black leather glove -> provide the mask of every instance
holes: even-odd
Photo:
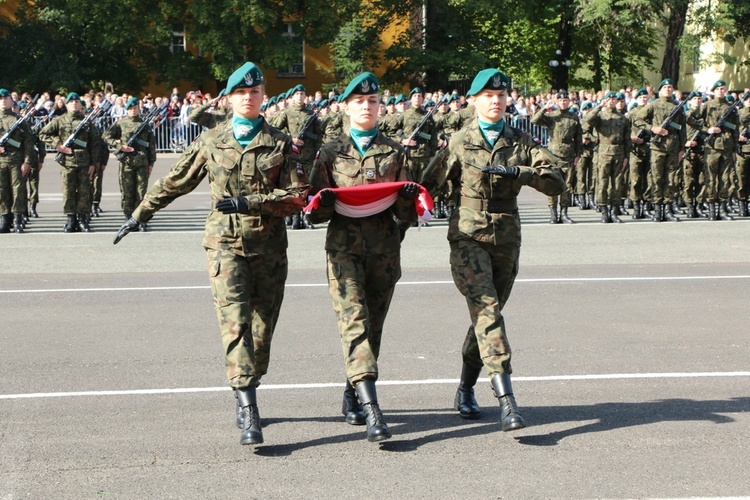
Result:
[[[507,178],[513,179],[517,179],[520,174],[520,168],[516,166],[491,165],[482,168],[482,172],[488,174],[496,175]]]
[[[404,185],[399,191],[399,195],[404,198],[408,200],[412,200],[418,196],[419,192],[419,185],[415,183],[411,182]]]
[[[225,214],[239,213],[246,214],[250,214],[250,208],[247,200],[245,197],[239,196],[238,197],[226,198],[220,200],[215,203],[215,209]]]
[[[330,189],[324,189],[320,191],[320,206],[328,207],[333,206],[335,202],[337,197],[336,192]]]
[[[124,236],[133,231],[137,231],[139,227],[139,223],[131,216],[125,223],[123,223],[114,239],[113,244],[117,244]]]

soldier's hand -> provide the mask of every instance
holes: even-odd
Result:
[[[5,152],[5,148],[0,146],[0,154],[4,154]]]
[[[408,200],[412,200],[418,196],[419,192],[419,184],[413,183],[408,183],[403,186],[399,191],[399,195],[404,198]]]
[[[96,173],[97,169],[96,165],[91,165],[89,168],[88,172],[88,176],[90,181],[93,180],[94,177]]]
[[[319,198],[320,202],[320,206],[328,207],[334,205],[337,197],[336,193],[330,189],[325,189],[320,191],[320,196]]]
[[[407,139],[403,139],[402,141],[402,145],[408,147],[415,147],[417,146],[417,142],[415,140]]]
[[[507,178],[513,179],[517,179],[520,174],[520,169],[515,166],[491,165],[492,166],[483,167],[481,172],[488,174],[496,175]]]
[[[124,144],[120,147],[120,151],[121,151],[125,153],[130,153],[134,152],[134,148]]]
[[[114,239],[113,244],[117,244],[124,236],[133,231],[138,231],[139,223],[131,216],[120,228],[117,234]]]
[[[37,168],[38,172],[39,170],[40,172],[43,167],[43,163],[39,163]]]
[[[299,147],[303,147],[305,143],[304,140],[293,138],[292,140],[293,144]]]
[[[21,168],[21,173],[23,177],[27,177],[29,175],[31,168],[31,166],[27,163],[22,163]]]
[[[697,143],[698,142],[689,140],[685,145],[689,148],[693,148],[697,146]]]
[[[61,142],[60,144],[57,145],[56,150],[61,153],[65,155],[71,155],[73,154],[71,148],[63,146]]]
[[[247,197],[237,196],[238,197],[225,198],[216,202],[215,206],[217,210],[225,214],[239,213],[244,214],[250,214],[252,208],[257,208],[257,203],[249,203]]]

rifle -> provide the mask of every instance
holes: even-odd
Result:
[[[672,125],[672,121],[676,118],[679,113],[684,113],[683,106],[683,102],[688,102],[697,94],[698,90],[695,90],[690,93],[686,99],[674,106],[673,110],[670,113],[662,123],[660,127],[664,129],[671,125]],[[662,141],[665,136],[655,135],[652,139],[652,144],[658,144]],[[675,128],[680,128],[680,125],[675,125]]]
[[[637,138],[642,140],[644,144],[651,142],[651,134],[650,134],[644,129],[639,129],[636,135]]]
[[[744,155],[742,151],[742,147],[747,145],[750,144],[750,143],[747,142],[743,143],[738,142],[736,149],[737,153],[744,157]],[[740,134],[741,137],[745,137],[746,139],[750,140],[750,126],[747,126]]]
[[[87,125],[101,114],[107,112],[112,107],[112,103],[108,100],[105,99],[88,114],[78,125],[62,145],[64,147],[70,148],[74,143],[83,147],[84,147],[88,144],[77,139],[77,135],[80,134]],[[55,157],[55,161],[60,165],[65,166],[65,156],[71,156],[58,151]]]
[[[410,141],[416,141],[421,134],[421,129],[425,126],[427,122],[437,110],[437,105],[432,107],[431,107],[416,126],[411,134],[408,139]],[[406,149],[410,148],[412,146],[407,146]]]
[[[0,139],[0,147],[4,148],[9,145],[14,148],[20,148],[21,143],[11,138],[13,133],[33,116],[39,108],[35,107],[34,106],[40,95],[36,94],[32,101],[28,104],[26,113],[13,124],[10,128]]]
[[[741,98],[736,100],[726,111],[719,119],[714,126],[723,129],[724,125],[725,126],[733,131],[737,127],[733,124],[727,122],[732,113],[736,110],[740,103],[744,102],[750,95],[750,91],[746,91]],[[709,146],[713,147],[716,139],[717,134],[710,134],[706,142]]]
[[[160,118],[167,112],[167,103],[163,103],[157,107],[154,108],[142,118],[142,123],[131,136],[125,145],[133,148],[133,152],[125,152],[121,150],[115,153],[117,160],[121,162],[124,162],[128,156],[136,155],[138,146],[148,147],[148,142],[138,139],[141,133],[150,127],[155,119]]]
[[[296,138],[299,140],[303,140],[308,131],[312,126],[318,116],[318,112],[316,109],[307,119],[298,133]],[[318,137],[310,137],[315,141]]]

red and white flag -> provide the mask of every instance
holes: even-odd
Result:
[[[334,210],[344,216],[354,218],[362,218],[382,212],[389,207],[396,201],[399,190],[409,182],[385,182],[338,188],[330,188],[337,194]],[[434,203],[432,198],[425,188],[419,185],[419,194],[414,200],[416,211],[421,225],[431,220]],[[303,210],[308,214],[319,208],[320,198],[320,192],[310,198],[307,205]]]

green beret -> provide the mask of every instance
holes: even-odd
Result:
[[[417,94],[423,95],[423,93],[421,89],[417,87],[414,87],[410,92],[408,96],[409,100],[412,96],[412,95]]]
[[[556,97],[559,99],[569,99],[569,95],[568,92],[564,91],[559,91],[561,92],[558,92]]]
[[[318,107],[320,109],[322,109],[328,106],[329,105],[329,101],[326,99],[324,99],[319,102]]]
[[[630,111],[635,108],[638,107],[638,103],[636,101],[632,101],[629,105],[628,107],[628,111]]]
[[[735,101],[735,97],[732,95],[730,94],[726,96],[726,98],[727,102],[731,103]]]
[[[135,106],[139,106],[140,103],[138,99],[134,97],[130,97],[125,106],[126,111],[127,110]]]
[[[615,92],[610,90],[611,91],[606,92],[603,98],[603,99],[616,98],[616,94]]]
[[[573,113],[577,113],[579,111],[577,106],[572,106],[569,108],[569,112]]]
[[[68,94],[65,101],[66,104],[70,102],[72,100],[76,100],[80,101],[81,100],[79,95],[77,93],[73,92],[72,92]]]
[[[276,105],[277,103],[277,97],[275,96],[273,96],[268,100],[267,105],[268,106]]]
[[[276,100],[277,103],[286,98],[285,95],[285,93],[278,94],[280,95],[275,96]]]
[[[659,85],[657,90],[660,90],[663,86],[668,85],[670,85],[674,87],[674,82],[672,79],[668,78],[664,79],[664,81],[663,79]]]
[[[264,104],[262,104],[260,108],[260,111],[264,112],[265,110],[266,112],[267,106],[268,104],[266,103]]]
[[[0,97],[4,98],[5,97],[10,97],[11,95],[11,94],[7,89],[1,88],[0,89]]]
[[[290,90],[289,94],[290,96],[296,93],[297,92],[306,92],[306,90],[304,86],[302,84],[298,84]]]
[[[590,101],[584,101],[581,106],[581,110],[589,109],[594,107],[593,103]]]
[[[426,108],[430,107],[434,107],[435,106],[435,102],[431,99],[429,100],[428,100],[424,103],[424,107]]]
[[[220,90],[217,97],[223,97],[225,94],[225,90],[227,89],[223,89],[221,90]]]
[[[702,98],[702,102],[704,103],[708,102],[709,99],[708,96],[703,96]]]
[[[288,100],[289,99],[290,99],[294,92],[293,91],[294,89],[292,88],[290,89],[288,89],[283,95],[284,99]]]
[[[374,74],[367,72],[360,74],[353,78],[341,95],[341,101],[346,100],[351,95],[369,95],[378,94],[380,89],[378,80]]]
[[[711,89],[712,91],[718,87],[721,86],[726,86],[726,82],[722,80],[717,80],[713,85]]]
[[[450,103],[454,101],[460,101],[460,97],[458,94],[454,93],[452,93],[449,97],[448,101],[446,102]]]
[[[636,98],[641,96],[644,95],[648,95],[648,91],[644,88],[640,88],[637,92],[634,97]]]
[[[618,92],[615,96],[616,99],[621,101],[625,101],[626,99],[624,93],[620,92]]]
[[[251,88],[260,85],[264,83],[262,72],[258,66],[251,62],[247,62],[239,68],[228,78],[225,90],[225,95],[230,95],[236,88]]]
[[[394,105],[395,104],[397,104],[402,103],[406,101],[406,96],[403,94],[398,94],[395,99]]]
[[[485,89],[496,90],[506,90],[509,83],[508,77],[502,72],[493,68],[489,68],[481,71],[476,75],[466,96],[471,96],[475,95]]]
[[[395,105],[396,98],[393,96],[392,96],[388,98],[385,104],[387,105],[385,106],[391,105]]]

